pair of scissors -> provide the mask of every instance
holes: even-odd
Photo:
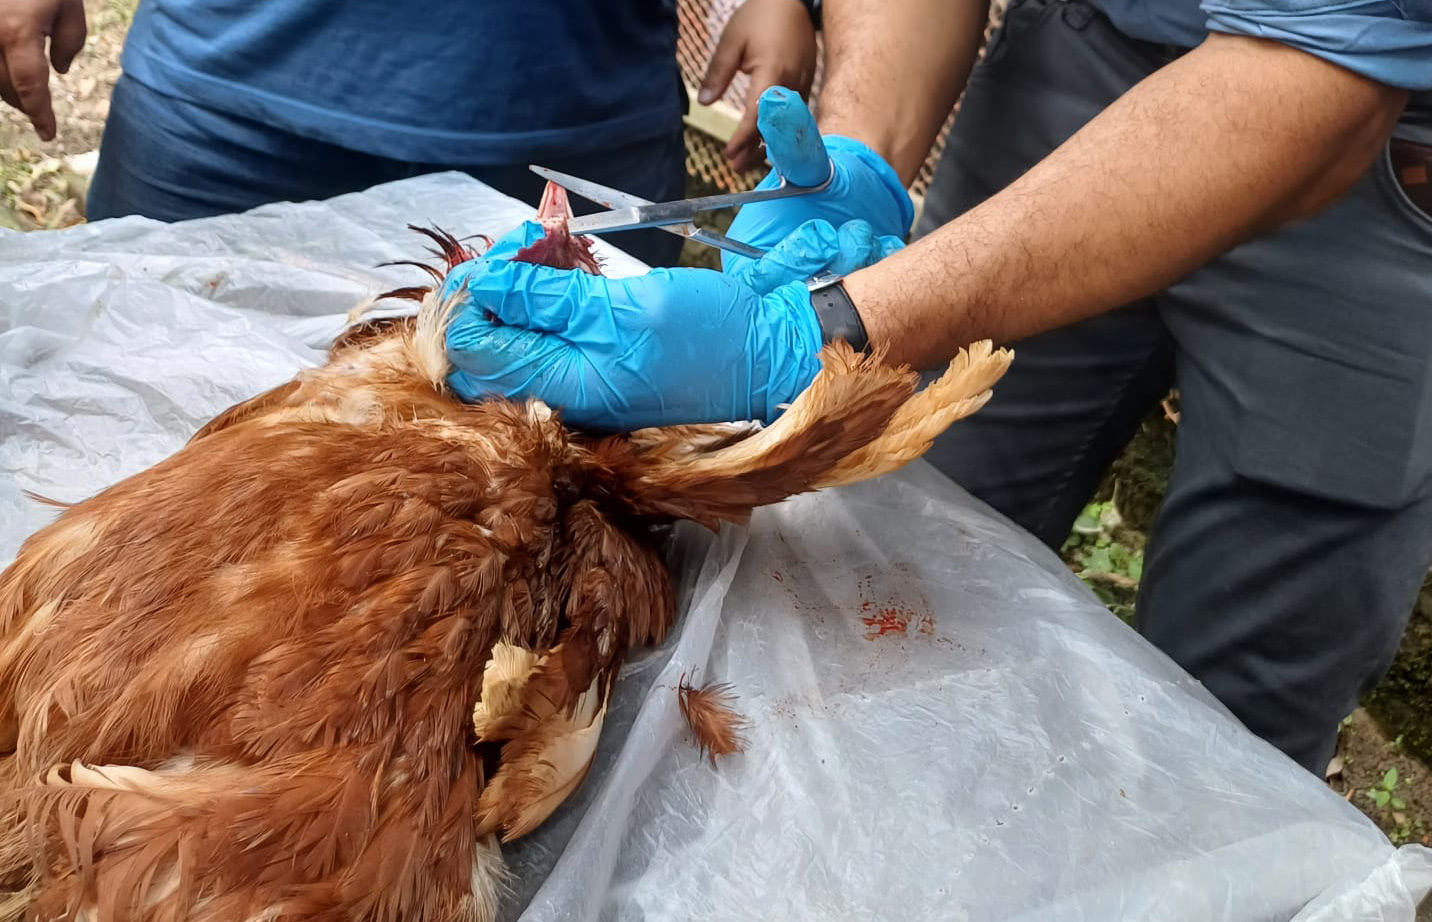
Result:
[[[798,186],[783,178],[779,185],[770,189],[706,196],[670,202],[658,203],[596,183],[546,168],[534,165],[529,168],[538,175],[581,197],[605,206],[608,211],[573,218],[568,221],[567,230],[573,234],[596,234],[655,227],[713,247],[753,259],[764,256],[766,251],[709,229],[697,227],[692,220],[699,213],[818,192],[829,186],[834,171],[828,171],[824,180],[816,186]]]

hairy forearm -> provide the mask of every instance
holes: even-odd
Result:
[[[826,76],[818,103],[821,132],[842,135],[862,141],[891,162],[905,184],[912,181],[964,85],[976,56],[988,15],[988,0],[880,0],[823,0]]]
[[[1214,35],[1198,48],[1147,78],[1009,187],[943,228],[879,263],[846,278],[846,287],[864,319],[872,344],[887,346],[891,359],[929,368],[943,362],[961,346],[982,338],[1008,342],[1107,311],[1161,289],[1244,240],[1319,210],[1347,190],[1369,166],[1394,125],[1407,96],[1290,48],[1267,41]]]

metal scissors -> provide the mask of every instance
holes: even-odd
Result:
[[[781,184],[771,189],[706,196],[670,202],[658,203],[596,183],[532,164],[533,172],[575,194],[607,207],[608,211],[572,218],[567,226],[571,234],[595,234],[654,227],[745,257],[759,259],[766,251],[710,229],[697,227],[691,219],[701,212],[819,192],[829,186],[833,172],[828,172],[825,179],[817,186],[798,186],[782,178]]]

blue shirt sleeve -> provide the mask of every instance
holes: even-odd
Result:
[[[1208,17],[1208,31],[1267,38],[1298,48],[1381,83],[1416,91],[1432,89],[1432,0],[1221,0],[1203,0],[1200,7]]]

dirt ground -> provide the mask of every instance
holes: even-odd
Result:
[[[0,226],[25,230],[62,227],[82,221],[87,167],[100,140],[111,88],[119,72],[118,58],[123,36],[132,16],[135,0],[85,0],[91,31],[86,47],[68,75],[51,78],[60,133],[54,142],[39,144],[24,117],[0,104]],[[1156,413],[1117,467],[1100,500],[1081,520],[1079,530],[1064,551],[1067,560],[1116,613],[1127,618],[1132,613],[1136,588],[1142,569],[1144,531],[1162,492],[1162,477],[1172,452],[1173,421]],[[1329,783],[1380,825],[1395,842],[1428,842],[1432,832],[1432,770],[1402,749],[1399,739],[1392,739],[1361,709],[1347,719]],[[703,247],[688,245],[689,262],[714,265],[713,253]],[[711,223],[725,224],[718,215]]]
[[[27,119],[14,109],[0,104],[0,227],[27,230],[68,226],[83,220],[83,194],[86,183],[86,154],[97,150],[109,107],[110,92],[119,73],[119,56],[123,38],[133,14],[136,0],[85,0],[89,33],[86,45],[67,75],[52,75],[51,86],[58,129],[55,141],[39,143]]]

